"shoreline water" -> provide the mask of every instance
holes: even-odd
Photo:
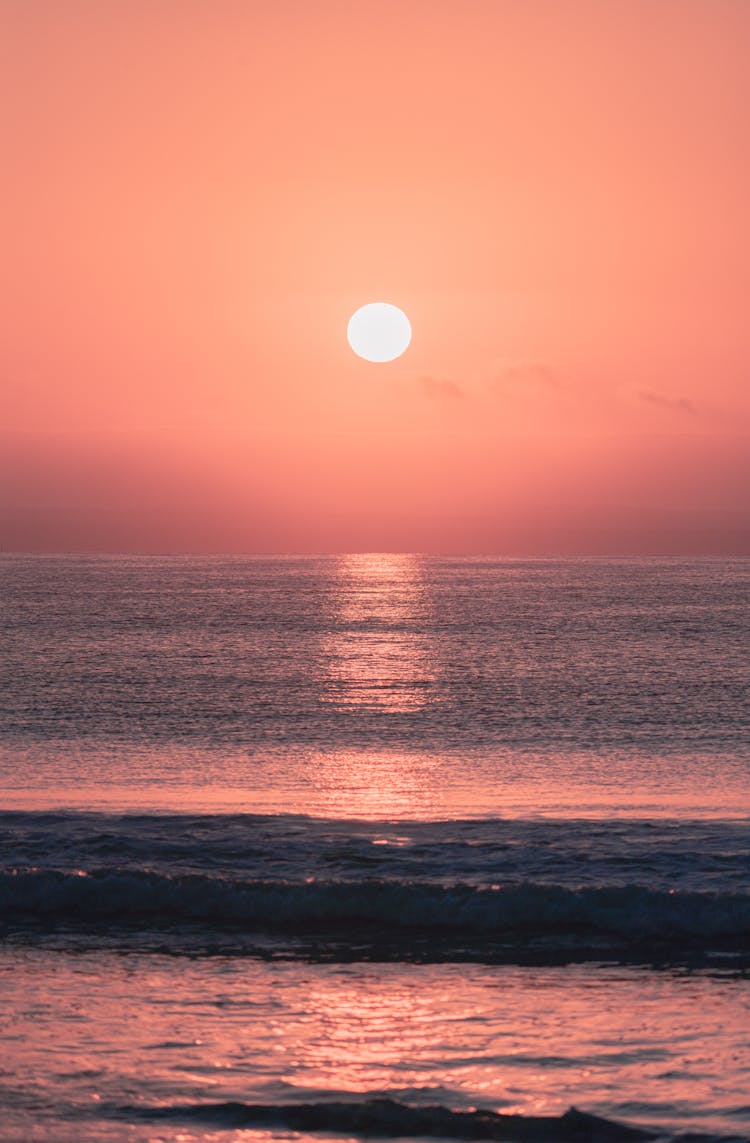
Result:
[[[233,1139],[232,1130],[292,1130],[294,1140],[316,1130],[351,1133],[352,1125],[334,1114],[326,1121],[327,1105],[340,1102],[361,1107],[362,1134],[394,1134],[367,1106],[383,1098],[417,1110],[440,1106],[445,1129],[451,1112],[480,1108],[523,1117],[560,1116],[572,1105],[613,1122],[665,1136],[699,1132],[711,1137],[749,1137],[750,1111],[742,1102],[737,1076],[748,1063],[746,1031],[749,1010],[746,978],[732,972],[602,965],[524,966],[318,963],[139,951],[7,948],[0,951],[0,998],[4,1048],[13,1048],[15,1068],[0,1077],[0,1094],[5,1110],[0,1139],[20,1139],[29,1123],[46,1124],[49,1139],[155,1139]],[[295,1121],[291,1110],[304,1104],[317,1107],[318,1123]],[[277,1107],[266,1123],[253,1119],[251,1104]],[[406,1113],[400,1134],[412,1134]]]

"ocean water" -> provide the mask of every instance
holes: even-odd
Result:
[[[326,1131],[346,1137],[576,1139],[703,1135],[750,1138],[750,562],[739,560],[498,560],[387,555],[285,558],[0,556],[0,1108],[0,1138],[71,1140],[304,1140]]]

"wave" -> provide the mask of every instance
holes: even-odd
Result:
[[[531,883],[479,888],[464,884],[442,885],[406,881],[289,881],[242,880],[196,874],[176,876],[144,871],[76,871],[20,869],[0,873],[0,916],[7,921],[15,918],[103,925],[166,926],[183,923],[302,935],[347,931],[372,932],[396,938],[422,932],[465,938],[518,939],[528,935],[556,936],[597,933],[624,942],[737,942],[750,937],[750,894],[737,892],[663,891],[635,885],[577,888]]]
[[[530,883],[585,888],[645,885],[654,890],[742,892],[750,890],[750,822],[601,821],[503,820],[402,823],[333,821],[289,815],[133,815],[0,812],[0,847],[3,868],[71,869],[148,870],[170,876],[193,874],[244,880],[304,881],[307,877],[340,882],[371,880],[471,885],[477,887]]]
[[[498,1113],[486,1110],[454,1111],[442,1106],[413,1107],[385,1099],[373,1099],[363,1102],[323,1102],[308,1104],[269,1105],[234,1102],[176,1105],[164,1107],[118,1109],[120,1114],[141,1120],[168,1120],[200,1123],[229,1129],[256,1128],[281,1128],[298,1132],[317,1132],[390,1138],[427,1136],[460,1140],[506,1140],[518,1143],[646,1143],[651,1140],[671,1138],[674,1143],[708,1143],[720,1140],[718,1136],[695,1134],[668,1136],[663,1132],[631,1126],[572,1109],[559,1116],[529,1116]],[[738,1137],[732,1137],[735,1143],[748,1143]]]

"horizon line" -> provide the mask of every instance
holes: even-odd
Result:
[[[243,551],[164,549],[153,550],[137,549],[74,548],[70,549],[0,549],[0,556],[53,556],[164,557],[246,558],[259,559],[317,559],[356,555],[369,556],[392,556],[401,555],[430,559],[461,558],[511,560],[593,559],[727,559],[750,560],[750,552],[716,552],[694,551],[680,552],[646,551],[637,552],[609,551],[576,553],[557,551],[535,552],[447,551],[426,551],[403,549],[336,549],[320,551]]]

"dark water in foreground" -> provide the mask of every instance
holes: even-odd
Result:
[[[582,1121],[536,1122],[570,1107],[666,1134],[690,1131],[750,1137],[748,1017],[750,941],[750,564],[742,561],[498,561],[385,556],[283,559],[0,557],[0,618],[5,672],[0,729],[0,1138],[94,1140],[307,1138],[313,1131],[464,1137],[480,1129],[448,1113],[480,1108],[526,1117],[520,1122],[482,1120],[483,1133],[533,1138],[599,1137],[606,1128]],[[408,1108],[440,1108],[416,1118]]]

